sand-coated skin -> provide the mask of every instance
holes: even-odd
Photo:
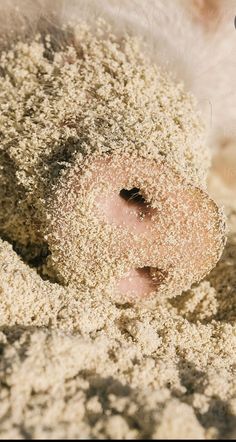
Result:
[[[195,282],[203,278],[218,261],[223,245],[223,219],[217,206],[204,191],[186,182],[164,162],[162,158],[153,160],[136,157],[119,156],[115,155],[95,159],[90,157],[88,162],[84,164],[81,171],[81,164],[75,164],[64,177],[49,202],[48,217],[48,240],[52,254],[51,259],[67,284],[84,284],[89,287],[103,289],[110,286],[110,291],[118,297],[122,294],[125,299],[141,299],[157,295],[170,297],[187,289]],[[136,202],[122,197],[124,189],[136,189]]]

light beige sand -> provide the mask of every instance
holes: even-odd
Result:
[[[140,305],[122,304],[89,289],[72,287],[65,288],[56,283],[45,281],[17,255],[7,241],[1,241],[0,248],[0,438],[6,438],[130,438],[202,438],[232,437],[236,428],[236,379],[235,375],[236,357],[236,225],[235,208],[232,201],[232,183],[229,189],[216,172],[212,173],[210,183],[211,194],[221,203],[225,202],[229,219],[230,231],[224,254],[217,266],[206,279],[188,292],[169,300],[163,298],[152,310]]]

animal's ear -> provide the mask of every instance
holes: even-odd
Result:
[[[192,15],[192,19],[200,25],[207,31],[212,31],[218,27],[218,25],[225,21],[230,14],[231,14],[233,20],[233,16],[232,14],[235,6],[235,2],[231,0],[183,0],[185,6],[188,12]]]

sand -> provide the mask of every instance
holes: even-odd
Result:
[[[209,188],[211,193],[221,204],[225,202],[229,226],[228,242],[221,260],[208,276],[190,290],[172,299],[160,298],[151,309],[142,304],[122,303],[111,299],[85,286],[64,286],[59,284],[54,277],[43,279],[42,270],[38,273],[33,263],[22,259],[5,238],[0,244],[0,437],[20,439],[39,438],[96,438],[120,439],[192,438],[201,439],[232,438],[236,430],[236,382],[235,377],[236,351],[236,250],[236,211],[233,201],[233,184],[227,182],[216,162],[210,176]],[[25,183],[24,174],[18,176]]]

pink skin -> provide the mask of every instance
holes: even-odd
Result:
[[[144,296],[146,296],[155,290],[155,284],[152,279],[148,268],[144,268],[142,269],[133,269],[129,271],[127,275],[120,280],[117,285],[117,292],[120,294],[127,294],[131,297],[141,298]]]
[[[140,194],[139,192],[128,195],[123,196],[114,192],[114,194],[108,196],[104,196],[100,201],[102,211],[108,221],[117,226],[129,228],[133,231],[138,234],[147,232],[148,228],[152,225],[152,215],[156,212],[143,201],[137,198]]]

